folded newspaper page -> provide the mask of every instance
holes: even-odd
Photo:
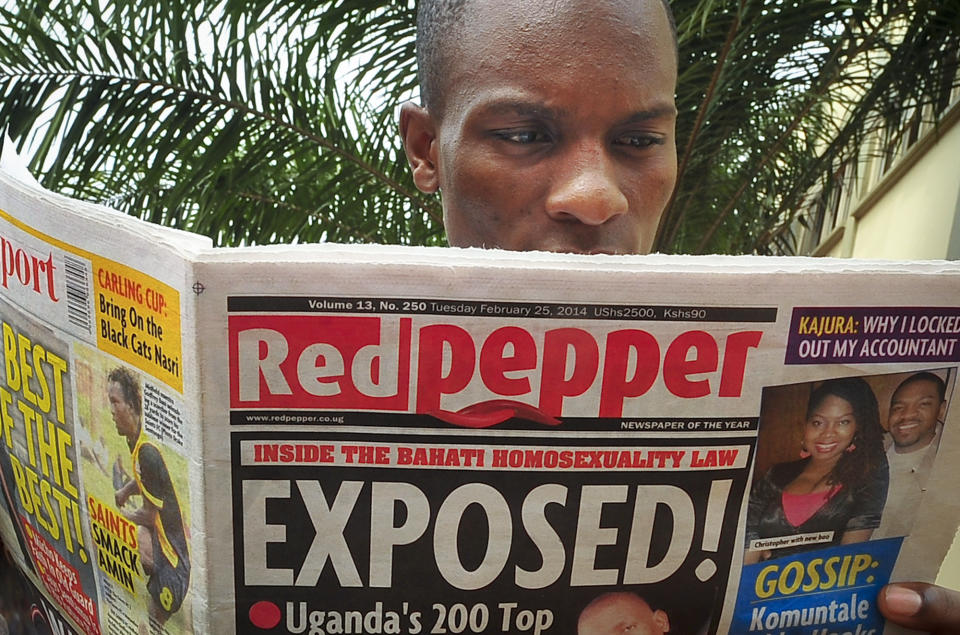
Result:
[[[960,521],[960,504],[953,491],[960,459],[960,409],[953,404],[960,360],[960,265],[945,262],[903,263],[738,257],[611,257],[337,245],[214,250],[207,241],[43,191],[15,175],[0,172],[0,312],[4,360],[0,370],[0,537],[30,592],[36,622],[57,633],[478,633],[585,634],[602,632],[872,634],[899,632],[876,612],[876,593],[888,580],[934,580]]]

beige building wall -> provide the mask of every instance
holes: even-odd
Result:
[[[879,136],[863,145],[857,179],[843,185],[835,215],[824,221],[832,224],[822,230],[819,236],[807,235],[803,253],[819,256],[906,260],[919,259],[960,259],[960,101],[955,101],[936,125],[925,123],[915,143],[899,145],[889,156],[882,156],[879,148],[883,145]]]
[[[960,198],[960,125],[956,125],[958,117],[954,116],[940,130],[934,129],[928,133],[931,138],[922,138],[884,177],[856,209],[845,229],[854,229],[854,235],[849,253],[842,254],[858,258],[906,259],[943,259],[958,255],[952,244],[956,239]]]

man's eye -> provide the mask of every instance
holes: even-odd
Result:
[[[663,145],[666,141],[664,137],[657,135],[645,134],[628,134],[620,136],[615,139],[615,144],[625,146],[629,146],[635,148],[644,148],[656,145]]]
[[[547,134],[539,130],[523,129],[521,130],[501,130],[494,132],[495,136],[502,140],[517,144],[524,144],[543,143],[550,140]]]

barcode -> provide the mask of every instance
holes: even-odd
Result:
[[[90,302],[90,273],[86,261],[64,254],[64,266],[68,319],[70,323],[90,334],[92,330],[92,314]]]

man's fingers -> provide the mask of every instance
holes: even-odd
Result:
[[[929,632],[933,634],[953,634],[960,633],[960,592],[925,583],[907,582],[888,585],[881,590],[878,599],[879,611],[891,622],[914,629]]]

